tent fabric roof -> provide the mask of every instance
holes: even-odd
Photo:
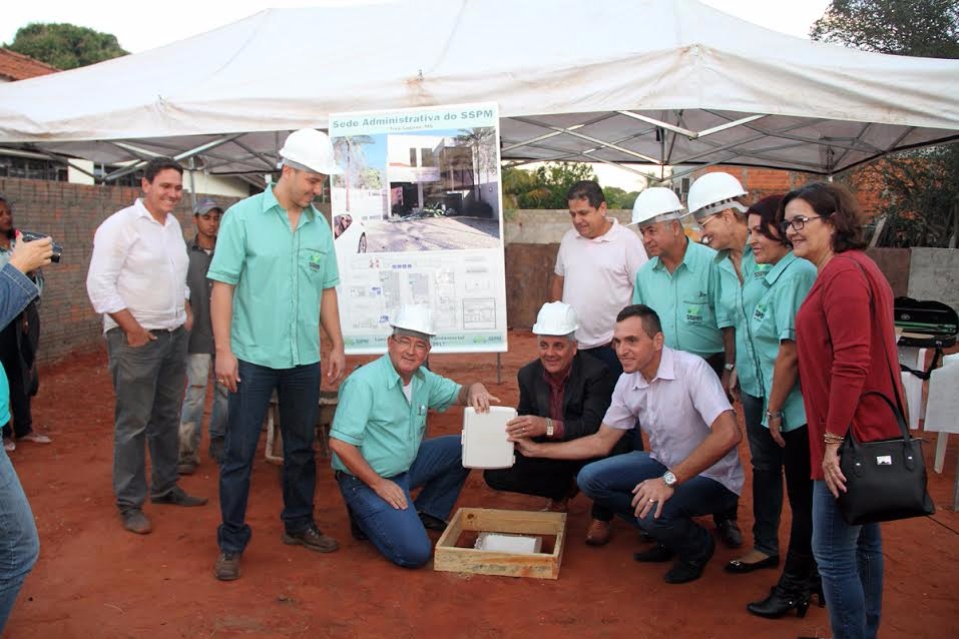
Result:
[[[284,132],[306,126],[325,128],[329,113],[493,101],[499,103],[504,158],[585,160],[615,162],[655,161],[666,164],[741,164],[834,173],[894,150],[959,138],[959,61],[872,54],[786,36],[742,21],[692,0],[380,0],[368,4],[330,5],[306,9],[268,10],[201,35],[157,49],[58,74],[0,86],[0,144],[23,143],[108,163],[216,144],[200,156],[212,172],[261,171],[274,160]],[[750,115],[756,119],[730,127]]]

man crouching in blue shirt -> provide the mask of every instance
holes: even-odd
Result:
[[[335,475],[350,516],[353,535],[358,539],[369,539],[386,558],[400,566],[414,568],[424,565],[431,556],[431,543],[425,529],[442,530],[469,472],[462,464],[461,439],[457,434],[424,440],[428,408],[443,411],[452,404],[468,405],[481,412],[487,412],[491,402],[500,402],[479,382],[465,387],[421,367],[429,354],[434,333],[430,310],[421,306],[403,306],[391,323],[393,334],[388,338],[386,355],[360,368],[348,377],[340,389],[338,406],[330,435]],[[410,490],[423,487],[415,501],[411,498]]]

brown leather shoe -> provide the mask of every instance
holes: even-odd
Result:
[[[301,545],[309,549],[317,552],[326,553],[332,552],[338,549],[338,544],[334,539],[323,534],[314,524],[303,531],[296,533],[292,533],[284,532],[282,539],[283,543],[290,545]]]
[[[587,531],[585,543],[591,546],[602,546],[608,543],[611,537],[611,522],[593,519]]]
[[[219,556],[214,567],[214,574],[215,578],[221,581],[229,581],[238,579],[240,576],[240,569],[241,553],[222,552]]]

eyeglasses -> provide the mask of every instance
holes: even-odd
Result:
[[[711,221],[715,220],[719,215],[722,212],[718,213],[711,214],[705,217],[700,218],[697,222],[698,226],[702,229],[705,229],[707,224]]]
[[[783,234],[785,234],[790,226],[796,231],[802,231],[805,225],[811,220],[818,219],[822,219],[823,216],[797,216],[789,220],[783,220],[780,224],[780,229]]]

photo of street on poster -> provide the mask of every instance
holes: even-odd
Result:
[[[329,132],[343,173],[331,179],[332,226],[341,282],[337,293],[347,354],[385,353],[390,318],[402,304],[423,304],[431,307],[437,336],[433,340],[433,352],[503,352],[507,350],[503,226],[500,181],[498,107],[489,103],[384,111],[331,114]]]

